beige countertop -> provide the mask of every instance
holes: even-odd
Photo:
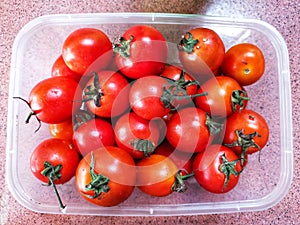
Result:
[[[251,224],[255,225],[266,224],[300,224],[300,163],[299,159],[300,147],[299,141],[300,123],[300,104],[299,100],[300,96],[300,74],[299,70],[300,62],[300,0],[252,0],[246,1],[234,0],[230,1],[214,0],[192,0],[178,1],[144,0],[125,1],[113,0],[108,1],[100,0],[87,0],[78,2],[69,0],[47,0],[43,1],[35,0],[26,0],[22,1],[12,0],[2,0],[0,4],[0,68],[1,84],[0,101],[1,105],[0,128],[0,180],[0,224],[72,224],[180,224]],[[6,133],[7,106],[10,63],[13,43],[17,34],[24,25],[33,19],[42,15],[64,13],[95,13],[97,12],[155,12],[186,13],[233,17],[238,18],[250,18],[263,20],[272,25],[281,33],[287,44],[289,53],[293,109],[294,153],[294,179],[289,192],[279,204],[267,210],[255,212],[231,213],[211,215],[163,217],[124,217],[86,216],[58,215],[42,214],[30,211],[19,204],[9,192],[5,179],[5,155]]]

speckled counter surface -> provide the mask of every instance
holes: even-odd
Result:
[[[300,122],[297,118],[300,116],[300,105],[299,101],[300,93],[300,74],[299,70],[300,62],[300,0],[251,0],[247,1],[199,0],[171,1],[152,0],[122,1],[113,0],[107,1],[86,0],[79,2],[68,0],[47,0],[43,1],[33,0],[18,1],[14,0],[2,0],[0,4],[0,73],[1,79],[0,104],[0,159],[0,224],[100,224],[207,224],[246,224],[250,225],[271,224],[300,224],[300,156],[300,146],[299,142]],[[188,216],[166,217],[100,217],[40,214],[31,211],[20,205],[11,195],[5,181],[5,155],[6,133],[7,105],[10,64],[13,41],[16,35],[23,26],[31,20],[42,15],[62,13],[94,13],[97,12],[154,12],[187,13],[222,16],[241,18],[251,18],[263,20],[274,26],[282,34],[287,44],[289,53],[293,109],[294,137],[294,179],[289,192],[279,204],[265,211],[214,215]]]

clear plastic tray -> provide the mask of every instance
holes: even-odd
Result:
[[[288,192],[293,177],[293,159],[291,97],[289,71],[289,62],[287,48],[284,40],[277,30],[267,23],[257,20],[220,18],[197,15],[138,13],[120,13],[107,14],[84,14],[50,15],[37,18],[25,25],[16,37],[13,47],[11,66],[7,132],[7,139],[6,178],[11,192],[20,204],[31,210],[46,213],[61,213],[83,215],[118,215],[122,216],[137,215],[184,215],[221,213],[263,210],[271,207],[278,203]],[[112,40],[122,34],[126,29],[136,24],[149,24],[159,29],[170,43],[177,44],[180,36],[193,27],[208,27],[216,31],[224,41],[226,49],[235,44],[243,42],[249,42],[258,45],[265,54],[266,62],[265,74],[259,82],[246,88],[253,101],[250,101],[248,107],[260,112],[266,119],[270,127],[270,136],[268,144],[261,153],[261,162],[258,162],[257,155],[250,156],[246,170],[242,173],[238,186],[232,191],[225,194],[211,194],[205,191],[192,179],[188,183],[188,191],[183,194],[174,193],[170,196],[161,198],[147,196],[143,194],[136,188],[132,196],[125,202],[115,207],[106,208],[90,204],[81,198],[77,192],[74,179],[67,183],[57,187],[67,207],[64,213],[60,211],[52,188],[43,187],[39,181],[31,174],[29,166],[29,158],[35,146],[42,140],[49,137],[47,126],[43,126],[38,133],[33,133],[37,126],[33,119],[29,125],[24,123],[28,110],[27,106],[13,99],[14,96],[28,97],[30,90],[39,80],[50,76],[51,65],[60,53],[63,41],[69,33],[80,27],[93,27],[98,28],[106,32]],[[176,62],[176,56],[172,62]]]

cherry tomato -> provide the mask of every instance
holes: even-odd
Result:
[[[70,78],[61,76],[53,77],[47,78],[41,81],[33,87],[30,93],[29,98],[28,104],[32,111],[30,116],[34,115],[40,121],[51,124],[56,124],[61,123],[69,119],[71,119],[74,112],[78,111],[81,105],[81,93],[82,91],[77,82]],[[30,118],[29,116],[26,122],[27,124]],[[25,101],[24,99],[20,98],[21,99]]]
[[[264,73],[265,67],[265,61],[264,56],[260,48],[253,44],[247,43],[242,43],[232,46],[226,53],[221,67],[224,75],[229,76],[233,78],[238,81],[240,85],[245,86],[250,85],[254,83],[260,79]]]
[[[159,124],[153,120],[149,121],[140,117],[133,112],[122,115],[115,123],[114,128],[115,136],[115,140],[118,146],[123,149],[130,153],[133,158],[137,159],[142,158],[151,154],[158,145],[161,135]]]
[[[211,114],[211,116],[216,116],[225,117],[231,115],[235,111],[239,111],[245,109],[246,103],[249,99],[245,90],[241,87],[237,81],[232,78],[225,76],[219,76],[210,79],[204,83],[201,87],[198,92],[201,93],[206,92],[208,95],[200,96],[195,98],[195,102],[196,106]]]
[[[210,145],[205,151],[200,153],[196,155],[193,162],[193,166],[194,176],[197,182],[206,190],[213,193],[225,193],[231,190],[237,185],[239,178],[240,173],[242,172],[242,168],[240,164],[240,160],[238,157],[231,149],[221,145]]]
[[[186,95],[191,96],[195,95],[197,92],[198,86],[196,81],[187,73],[181,68],[178,66],[174,65],[170,65],[165,68],[165,70],[160,75],[164,77],[172,80],[176,82],[186,91]],[[192,102],[191,98],[186,98],[188,99],[175,99],[173,105],[182,107]]]
[[[202,81],[211,78],[221,65],[225,54],[225,47],[223,42],[219,35],[214,31],[208,28],[198,27],[191,30],[184,35],[178,46],[179,50],[179,58],[185,69],[189,73],[193,75],[197,75],[197,80]]]
[[[51,76],[65,76],[69,77],[73,79],[78,83],[80,82],[82,75],[77,73],[73,71],[68,67],[63,59],[62,55],[60,55],[55,61],[52,66],[51,72]]]
[[[83,98],[88,109],[93,113],[98,116],[108,118],[117,116],[123,113],[129,106],[129,83],[120,73],[112,71],[102,71],[94,74],[87,83],[83,91]]]
[[[162,143],[156,148],[154,153],[156,154],[163,155],[170,158],[180,170],[181,175],[187,175],[192,173],[192,159],[193,154],[190,154],[185,152],[179,151],[176,149],[166,141]]]
[[[266,144],[268,140],[269,136],[269,128],[267,123],[263,116],[257,112],[249,109],[242,110],[244,111],[234,113],[227,118],[225,127],[224,134],[223,144],[232,148],[235,153],[243,158],[244,158],[246,154],[251,154],[261,150]]]
[[[170,108],[163,103],[161,99],[164,93],[163,90],[164,87],[167,83],[166,79],[158,76],[147,76],[138,79],[134,82],[130,90],[129,95],[129,101],[132,109],[135,113],[141,117],[149,120],[156,117],[162,117],[170,112]]]
[[[53,187],[59,202],[61,208],[65,207],[62,202],[57,190],[56,184],[63,184],[67,182],[75,175],[78,164],[79,164],[80,158],[78,153],[72,146],[68,141],[60,139],[54,138],[50,138],[52,139],[47,139],[38,144],[32,153],[30,159],[30,167],[31,171],[35,177],[44,183],[54,186]]]
[[[73,135],[73,122],[71,119],[64,122],[57,124],[50,124],[48,125],[49,131],[52,137],[72,141]]]
[[[166,138],[171,145],[175,148],[182,151],[192,153],[196,152],[200,152],[204,150],[210,142],[210,132],[208,127],[206,124],[207,118],[207,114],[202,110],[198,108],[192,107],[188,107],[179,110],[173,115],[167,125],[167,129]]]
[[[152,196],[156,196],[160,197],[169,195],[174,192],[184,192],[186,189],[183,179],[178,173],[178,169],[174,162],[170,159],[163,155],[153,154],[148,157],[144,158],[137,162],[137,186],[142,192]]]
[[[158,30],[153,27],[145,25],[138,25],[129,28],[123,35],[120,39],[120,43],[115,44],[114,50],[116,53],[116,64],[122,73],[123,74],[130,78],[135,79],[145,76],[152,75],[159,75],[163,70],[167,59],[168,53],[168,49],[167,44],[164,37]]]
[[[108,207],[117,205],[125,201],[133,192],[136,179],[136,170],[135,163],[131,156],[125,151],[116,147],[108,146],[106,147],[100,148],[87,154],[79,163],[76,173],[76,186],[81,196],[87,201],[100,206]]]
[[[81,154],[83,156],[94,150],[104,146],[113,146],[115,143],[114,136],[114,132],[111,123],[103,119],[99,118],[94,118],[79,126],[74,132],[73,137],[73,141],[74,145]]]
[[[79,74],[88,75],[87,70],[92,71],[96,70],[97,71],[101,70],[107,67],[110,62],[112,58],[112,44],[107,35],[103,31],[93,28],[79,28],[68,35],[66,39],[63,44],[62,52],[62,56],[67,66],[73,71]]]

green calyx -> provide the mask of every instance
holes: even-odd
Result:
[[[234,92],[233,90],[231,97],[231,101],[233,112],[236,112],[238,110],[240,111],[244,109],[246,104],[245,103],[251,99],[248,97],[247,96],[247,92],[243,90],[235,90]]]
[[[90,100],[94,101],[94,103],[96,107],[100,107],[101,105],[101,97],[104,96],[99,82],[99,78],[98,73],[94,72],[93,71],[94,80],[93,84],[86,87],[83,92],[84,97],[83,100],[85,102],[92,101]]]
[[[179,44],[178,43],[178,48],[180,51],[184,51],[190,54],[191,53],[193,52],[195,45],[199,43],[198,39],[193,39],[193,37],[191,33],[189,32],[187,32],[182,38]]]
[[[155,148],[155,144],[149,140],[146,140],[137,138],[137,139],[131,141],[130,143],[133,147],[133,149],[139,151],[143,152],[145,157],[150,155],[153,151],[154,153]]]
[[[130,37],[127,41],[124,37],[119,38],[119,42],[117,43],[113,43],[113,50],[114,52],[119,54],[124,58],[128,58],[130,55],[130,45],[134,38],[133,34],[132,36],[131,34]]]
[[[163,87],[163,92],[161,98],[160,96],[160,101],[164,104],[165,108],[169,108],[172,110],[176,110],[180,106],[178,105],[174,105],[175,100],[190,99],[195,97],[207,95],[207,93],[201,93],[192,95],[188,95],[187,90],[186,92],[187,87],[191,86],[192,85],[198,85],[200,84],[196,81],[192,81],[190,80],[186,81],[184,77],[185,72],[182,69],[179,80],[175,80],[162,76],[161,77],[167,80],[167,82]]]
[[[103,193],[105,193],[109,191],[109,187],[108,184],[110,180],[106,177],[100,174],[96,174],[95,171],[95,163],[93,151],[92,153],[90,167],[90,174],[92,179],[90,183],[85,186],[85,190],[88,191],[93,191],[94,193],[94,195],[86,195],[88,194],[84,195],[89,198],[94,199],[98,197]]]
[[[48,178],[48,186],[52,186],[56,196],[59,203],[60,208],[63,209],[66,207],[62,202],[62,201],[59,194],[55,184],[54,181],[60,179],[62,175],[61,174],[60,172],[62,168],[62,165],[60,164],[53,166],[50,162],[46,161],[45,163],[44,161],[44,170],[41,171],[41,174],[46,177]]]
[[[175,177],[175,181],[173,185],[172,186],[172,190],[173,192],[184,193],[187,189],[187,187],[184,181],[185,180],[186,180],[191,177],[194,176],[194,173],[188,174],[183,176],[181,170],[180,170],[176,173]]]
[[[237,172],[235,168],[236,164],[241,160],[239,159],[237,159],[233,161],[228,161],[227,157],[226,157],[225,153],[221,156],[222,162],[219,168],[219,169],[225,176],[225,180],[223,186],[223,192],[226,187],[229,181],[230,177],[232,174],[236,177],[244,170],[238,171]]]
[[[206,121],[205,123],[208,128],[211,135],[213,136],[219,133],[223,130],[224,124],[217,122],[214,120],[212,118],[207,112],[206,115]]]
[[[249,148],[252,147],[257,148],[259,151],[259,153],[261,149],[259,145],[257,144],[256,143],[253,138],[257,136],[258,137],[262,136],[257,132],[255,132],[248,134],[244,134],[244,129],[238,130],[239,129],[235,130],[235,133],[237,137],[237,139],[235,142],[228,144],[224,144],[228,147],[241,147],[242,151],[241,152],[241,165],[243,166],[245,158],[246,155]],[[260,157],[259,160],[260,162]]]

